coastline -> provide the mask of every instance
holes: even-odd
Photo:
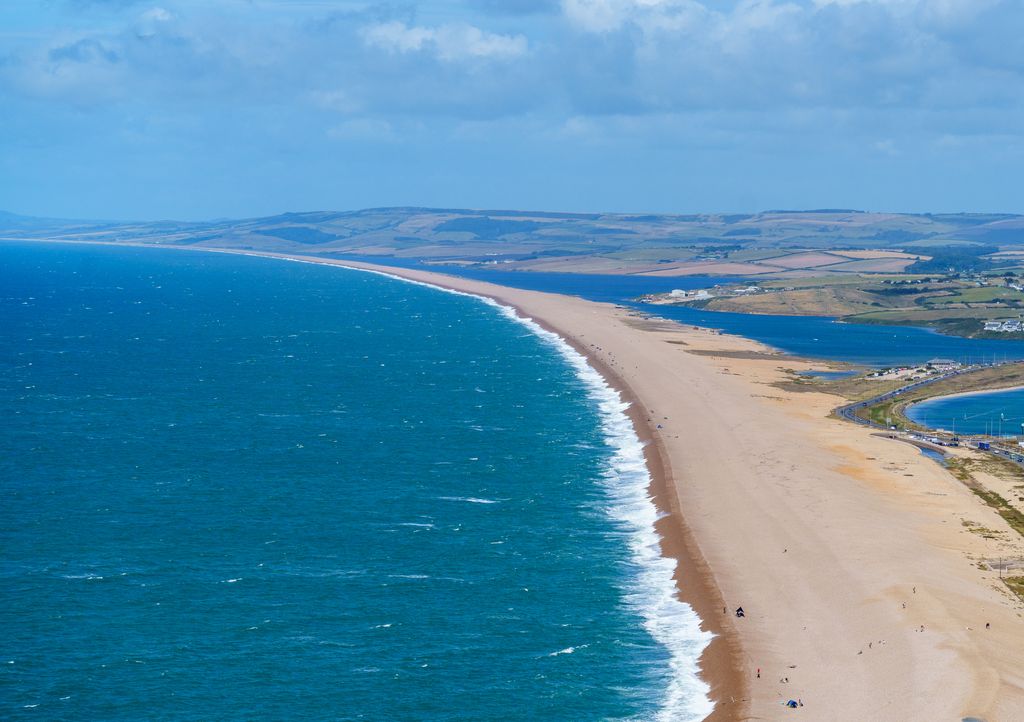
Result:
[[[673,493],[671,464],[655,428],[643,412],[643,403],[619,372],[605,360],[594,354],[587,344],[571,333],[543,319],[526,313],[522,307],[499,292],[487,292],[490,283],[471,281],[472,291],[462,282],[467,280],[430,271],[402,269],[350,261],[338,261],[280,254],[242,252],[242,254],[324,264],[377,273],[486,299],[508,309],[521,319],[529,321],[557,337],[583,358],[628,406],[625,413],[644,448],[643,453],[651,482],[649,492],[659,517],[654,526],[659,537],[662,555],[677,563],[673,578],[679,599],[691,607],[701,620],[701,629],[715,635],[699,657],[700,677],[710,687],[709,696],[715,706],[704,722],[728,722],[743,718],[748,695],[746,677],[740,649],[728,619],[714,612],[724,604],[712,572],[682,514],[677,496]]]
[[[917,421],[910,417],[909,413],[911,409],[927,404],[958,398],[984,396],[1001,393],[1024,390],[1024,385],[1017,384],[1008,386],[957,392],[932,396],[909,402],[898,409],[899,416],[927,431],[940,432],[949,432],[949,430],[938,427],[930,427]],[[969,436],[980,434],[965,434]]]
[[[780,431],[768,408],[780,397],[749,391],[781,373],[780,359],[759,343],[706,330],[687,330],[672,321],[646,320],[623,308],[562,296],[525,291],[429,272],[342,262],[342,266],[371,270],[492,299],[560,336],[584,357],[630,405],[630,417],[645,448],[653,498],[664,516],[657,524],[663,554],[678,561],[675,577],[680,596],[700,615],[703,628],[716,634],[700,658],[701,676],[711,686],[712,721],[774,718],[780,702],[793,697],[814,706],[815,719],[865,719],[859,708],[865,699],[878,698],[872,719],[946,719],[952,714],[986,719],[1016,719],[1024,710],[1024,647],[981,644],[969,637],[981,625],[978,607],[1004,631],[1014,625],[1015,640],[1024,641],[1019,602],[1001,597],[974,568],[963,574],[963,557],[993,553],[968,543],[958,554],[939,554],[949,539],[919,538],[897,568],[877,557],[877,540],[905,525],[930,521],[945,525],[949,507],[920,514],[903,498],[915,494],[912,484],[878,498],[878,478],[884,458],[904,477],[926,477],[952,499],[957,513],[984,514],[971,493],[911,447],[897,452],[884,440],[826,417],[837,399],[816,393],[815,413],[789,409],[788,421],[805,424],[811,439]],[[684,438],[707,433],[708,422],[691,419],[682,443],[667,428],[678,412],[711,413],[731,396],[755,401],[765,433],[773,442],[757,451],[788,456],[802,484],[813,484],[818,470],[840,462],[828,471],[848,486],[831,514],[814,511],[799,521],[801,499],[782,499],[782,512],[792,517],[792,530],[756,503],[745,509],[743,500],[696,482],[739,480],[739,488],[751,494],[765,490],[749,463],[756,454],[730,460],[728,452],[736,440],[724,425],[711,424],[710,442],[725,445],[725,453],[698,453]],[[697,407],[688,387],[674,400],[662,392],[680,376],[658,366],[683,349],[689,368],[711,383],[726,377],[719,399],[708,389],[706,408]],[[740,543],[719,539],[717,516],[742,511],[755,532]],[[808,562],[784,571],[779,548],[772,550],[760,532],[795,548],[811,540]],[[763,594],[772,614],[756,612],[739,621],[732,615],[731,607],[749,604]],[[830,530],[833,521],[842,521],[863,538],[851,545]],[[793,479],[784,472],[763,503],[778,504],[777,494],[789,492]],[[873,668],[862,665],[865,651],[880,657],[887,646],[888,658]],[[836,611],[840,623],[807,638],[808,621],[825,628]],[[902,601],[902,609],[921,606],[912,622],[896,602],[922,592],[929,598]],[[723,356],[691,354],[679,346],[703,345]],[[840,574],[854,594],[833,582],[830,572]],[[892,609],[877,610],[880,594],[890,598]],[[889,577],[878,587],[876,573],[902,577],[902,584]],[[785,356],[784,366],[814,364]],[[736,351],[753,352],[750,360],[736,359]],[[799,613],[785,620],[773,617],[796,609]],[[885,518],[864,523],[874,511]],[[789,642],[804,629],[801,645]],[[779,590],[780,576],[793,586]],[[841,652],[844,643],[861,649]]]
[[[1020,390],[1024,390],[1024,385],[1017,385],[969,391],[958,392],[930,397],[908,404],[907,409],[917,405],[936,401],[969,396],[981,396]]]
[[[714,635],[699,657],[700,678],[709,686],[709,696],[714,706],[704,722],[730,722],[746,718],[749,695],[748,671],[742,659],[742,651],[731,617],[716,612],[726,605],[711,568],[701,550],[695,535],[686,523],[676,491],[670,458],[654,424],[644,411],[644,403],[613,363],[597,354],[587,342],[572,332],[524,308],[511,294],[537,295],[557,299],[572,298],[538,292],[524,291],[435,272],[308,256],[227,248],[156,246],[150,244],[66,241],[52,241],[72,245],[100,245],[117,247],[154,248],[249,256],[333,266],[375,273],[486,299],[508,309],[521,319],[531,321],[556,336],[582,357],[629,407],[624,411],[642,445],[650,482],[649,492],[658,515],[654,528],[659,537],[662,556],[677,563],[673,578],[680,600],[693,609],[701,621],[701,629]],[[762,347],[774,355],[778,350]],[[578,299],[579,304],[594,303]],[[610,308],[611,304],[595,304]]]
[[[776,719],[782,699],[805,700],[811,720],[827,720],[1024,719],[1024,605],[1007,597],[994,572],[978,568],[984,560],[1011,553],[1024,559],[1024,547],[1012,539],[983,537],[964,530],[967,518],[1000,533],[1006,524],[945,471],[910,447],[893,445],[863,429],[826,417],[838,399],[816,392],[790,393],[773,385],[786,377],[782,367],[821,366],[791,358],[767,358],[765,347],[743,338],[647,319],[613,305],[504,287],[430,272],[295,255],[229,249],[175,248],[260,256],[369,270],[492,299],[565,339],[630,405],[630,419],[643,442],[655,500],[666,516],[657,522],[665,555],[680,560],[675,577],[682,597],[700,614],[703,627],[717,634],[701,658],[702,677],[711,685],[715,708],[710,720]],[[744,605],[747,617],[737,621],[730,610]]]

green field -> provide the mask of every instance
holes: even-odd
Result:
[[[966,288],[951,296],[939,296],[928,299],[928,305],[939,305],[961,303],[987,303],[1009,301],[1024,302],[1024,293],[1007,287],[997,286],[987,286],[983,287]]]

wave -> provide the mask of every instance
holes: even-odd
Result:
[[[357,270],[456,295],[476,299],[497,309],[505,316],[549,344],[567,361],[599,410],[605,442],[612,453],[602,474],[601,482],[609,502],[604,511],[618,530],[624,531],[637,573],[623,584],[624,600],[644,622],[645,629],[669,653],[669,667],[656,719],[668,722],[698,722],[712,713],[714,705],[709,696],[710,688],[699,676],[699,657],[714,636],[700,629],[700,619],[692,607],[679,599],[674,578],[676,561],[662,556],[660,544],[661,538],[655,528],[659,513],[649,492],[651,481],[643,451],[644,446],[625,411],[630,407],[583,356],[559,335],[544,328],[531,318],[520,316],[515,309],[488,297],[446,288],[380,271],[344,266],[350,270]],[[494,501],[451,497],[455,500],[490,503]],[[318,263],[299,259],[287,259],[305,263]]]
[[[437,499],[447,501],[454,501],[481,504],[498,504],[501,500],[488,499],[473,497],[464,497],[442,496]]]
[[[572,654],[578,649],[584,649],[589,647],[589,643],[576,646],[570,646],[560,650],[550,653],[545,656],[550,657],[554,657],[563,655]]]
[[[663,556],[655,526],[659,513],[649,491],[651,479],[643,452],[644,446],[625,411],[630,407],[584,357],[559,336],[530,319],[519,316],[514,309],[485,298],[508,318],[524,325],[555,348],[569,363],[600,411],[603,436],[612,453],[602,474],[602,485],[610,503],[604,511],[617,528],[626,532],[629,548],[638,573],[624,584],[625,600],[643,620],[646,631],[669,652],[669,673],[657,719],[675,722],[704,720],[715,706],[709,697],[710,688],[699,676],[699,657],[714,636],[700,629],[700,618],[689,605],[679,600],[674,575],[677,561]]]

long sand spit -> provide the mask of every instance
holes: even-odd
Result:
[[[658,523],[664,554],[679,560],[676,576],[681,597],[694,607],[715,637],[700,662],[716,706],[710,720],[778,720],[793,716],[816,720],[923,722],[977,718],[987,722],[1024,720],[1024,607],[982,562],[1006,557],[1024,559],[1024,544],[1006,523],[941,466],[921,456],[916,449],[827,416],[840,399],[825,394],[783,390],[771,384],[811,365],[782,355],[746,339],[640,317],[627,309],[565,296],[520,290],[429,272],[310,257],[256,253],[372,270],[495,299],[564,337],[632,404],[631,416],[646,447],[656,503],[667,514]],[[793,711],[781,705],[791,698],[805,705]],[[980,526],[996,533],[971,533]]]
[[[979,569],[979,560],[1024,553],[1012,530],[953,476],[915,450],[827,416],[838,400],[825,394],[787,392],[771,385],[799,364],[749,340],[637,317],[629,310],[570,297],[519,290],[434,273],[357,264],[362,267],[492,298],[539,322],[571,343],[632,403],[632,418],[647,446],[656,502],[668,515],[659,522],[665,553],[679,559],[677,579],[681,593],[717,636],[705,653],[701,664],[717,705],[711,720],[779,719],[795,713],[814,720],[1024,720],[1024,609],[991,572]],[[968,532],[964,519],[1006,532],[1001,542]],[[781,707],[790,698],[804,702],[796,712]],[[741,605],[747,616],[733,615]]]

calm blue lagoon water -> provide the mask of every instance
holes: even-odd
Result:
[[[438,271],[519,288],[580,296],[590,300],[623,304],[643,312],[692,325],[718,329],[762,342],[785,352],[804,357],[841,361],[879,367],[922,362],[938,357],[968,361],[1024,359],[1024,341],[1007,341],[991,339],[969,339],[944,335],[922,328],[839,323],[832,317],[807,317],[760,315],[707,311],[690,307],[643,304],[635,300],[642,295],[667,292],[673,289],[696,289],[743,280],[739,278],[702,276],[664,277],[505,271],[487,268],[448,266],[424,266],[415,260],[351,256],[358,260]]]
[[[917,423],[930,428],[939,428],[965,434],[987,434],[1013,436],[1020,436],[1024,431],[1024,388],[987,392],[948,397],[940,397],[912,405],[906,411],[908,418]]]
[[[716,328],[760,341],[788,353],[809,358],[828,359],[879,367],[925,362],[934,358],[949,358],[966,362],[1024,359],[1024,341],[1008,341],[947,336],[926,328],[841,323],[832,318],[760,315],[705,311],[688,307],[632,304],[639,309],[687,324]]]
[[[300,263],[170,250],[0,244],[0,629],[0,717],[7,719],[182,719],[507,720],[700,719],[707,710],[704,688],[693,675],[705,641],[692,612],[674,599],[670,563],[658,556],[641,449],[615,395],[569,350],[484,302],[370,274]]]

